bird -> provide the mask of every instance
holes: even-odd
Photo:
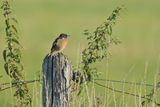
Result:
[[[69,35],[62,33],[55,39],[55,40],[52,44],[51,50],[50,54],[53,54],[61,52],[66,46],[68,42],[68,37]]]

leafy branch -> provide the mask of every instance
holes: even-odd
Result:
[[[89,81],[94,77],[98,75],[98,72],[96,68],[95,67],[91,67],[91,65],[97,62],[98,62],[102,61],[105,57],[106,59],[108,55],[108,48],[110,45],[111,44],[117,44],[121,42],[119,40],[112,37],[112,31],[113,25],[115,25],[117,19],[121,12],[123,8],[123,6],[121,7],[117,7],[107,19],[103,24],[96,28],[96,30],[92,33],[87,30],[84,31],[84,35],[88,36],[87,37],[88,42],[88,46],[87,48],[83,50],[82,54],[82,58],[81,67],[82,71],[84,71],[84,75],[87,80]]]
[[[4,18],[6,27],[5,29],[6,35],[6,43],[7,45],[3,52],[3,57],[5,62],[4,67],[5,70],[7,74],[12,80],[12,82],[21,81],[25,80],[24,79],[23,75],[22,77],[22,72],[24,71],[23,66],[21,60],[21,46],[19,42],[18,31],[15,25],[17,24],[17,20],[13,16],[11,7],[8,0],[4,0],[2,4],[1,8],[3,11]],[[16,89],[14,94],[15,98],[15,106],[21,107],[25,107],[31,104],[31,98],[29,94],[28,89],[26,85],[27,84],[23,84],[19,83],[15,86],[15,90]]]
[[[119,40],[112,37],[112,29],[114,24],[115,26],[117,18],[120,14],[120,12],[125,8],[122,6],[116,8],[102,25],[98,26],[94,32],[89,32],[88,30],[84,30],[84,35],[87,36],[88,44],[87,48],[85,48],[82,52],[82,60],[80,64],[79,68],[78,68],[74,70],[72,80],[77,83],[79,84],[74,86],[77,87],[78,87],[78,95],[80,94],[83,88],[82,83],[87,83],[91,82],[94,78],[98,76],[100,72],[99,73],[97,69],[98,68],[91,66],[97,62],[101,62],[103,59],[107,58],[108,54],[109,54],[108,49],[111,44],[119,44],[120,42]]]

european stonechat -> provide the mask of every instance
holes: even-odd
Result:
[[[68,41],[68,35],[67,34],[63,34],[63,33],[59,35],[60,36],[56,38],[52,45],[51,52],[51,54],[55,54],[54,53],[62,51],[66,46]]]

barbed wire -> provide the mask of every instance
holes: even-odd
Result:
[[[37,80],[33,80],[21,81],[14,82],[10,83],[12,82],[1,83],[0,86],[0,91],[1,91],[17,86],[15,85],[19,83],[23,84],[36,82],[40,82],[42,80],[40,79],[35,79]],[[104,81],[116,83],[126,84],[133,85],[133,84],[136,85],[143,85],[149,87],[155,87],[153,84],[144,83],[134,82],[125,81],[117,80],[103,79],[101,79],[95,78],[94,81]],[[7,85],[11,85],[6,87],[4,86],[6,86]],[[4,89],[1,87],[5,87]],[[155,86],[158,87],[160,87],[160,86]]]
[[[95,79],[93,80],[101,81],[105,81],[109,82],[118,83],[125,84],[123,83],[131,85],[133,84],[134,85],[141,85],[149,87],[154,87],[156,85],[140,82],[142,83],[138,82],[131,82],[119,80],[115,80],[105,79]],[[160,86],[157,85],[156,87],[160,87]]]
[[[136,85],[142,85],[150,87],[154,87],[154,85],[145,83],[132,82],[124,81],[117,80],[103,79],[97,79],[97,78],[91,81],[91,82],[95,84],[104,88],[106,88],[110,90],[111,91],[121,93],[132,96],[139,98],[145,99],[150,101],[153,102],[153,100],[145,95],[143,96],[139,96],[141,95],[136,94],[121,90],[115,89],[115,88],[104,85],[97,82],[95,81],[104,81],[116,83],[126,84],[133,85],[133,84]],[[33,80],[21,81],[10,83],[12,82],[1,83],[0,86],[0,92],[1,92],[8,89],[15,87],[16,87],[16,85],[20,83],[21,84],[28,84],[36,82],[39,82],[43,79],[37,79]],[[154,103],[158,106],[160,106],[160,103],[157,103],[155,100]],[[159,87],[158,85],[157,87]],[[5,88],[2,88],[3,87]]]
[[[154,102],[156,104],[154,105],[160,106],[160,103],[156,103],[158,102],[152,100],[152,99],[147,97],[146,95],[142,96],[138,95],[139,94],[135,94],[128,92],[124,91],[112,88],[113,87],[106,86],[94,81],[90,81],[93,83],[104,88],[106,88],[114,92],[122,93],[128,95],[133,96],[139,98],[145,99],[151,102]]]
[[[23,81],[11,82],[13,83],[9,82],[8,82],[0,84],[0,92],[11,88],[16,87],[18,83],[22,84],[26,84],[30,83],[39,82],[41,81],[41,79],[38,79],[34,80]],[[5,85],[10,85],[8,86]],[[2,88],[3,87],[5,88]]]

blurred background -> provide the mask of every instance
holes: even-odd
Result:
[[[75,0],[32,0],[13,0],[12,5],[15,14],[18,21],[18,26],[20,41],[23,47],[22,54],[23,52],[23,61],[25,68],[25,77],[27,80],[34,79],[36,75],[36,72],[41,72],[41,67],[43,59],[50,50],[53,40],[61,33],[66,33],[70,35],[69,42],[63,53],[68,56],[68,57],[72,63],[72,65],[77,66],[80,59],[80,53],[87,45],[86,37],[82,34],[85,29],[89,29],[91,32],[95,30],[96,27],[102,24],[116,7],[124,4],[127,10],[122,13],[116,24],[113,29],[113,36],[118,38],[123,42],[118,45],[112,45],[110,48],[111,56],[106,60],[101,63],[98,63],[97,66],[98,70],[102,72],[101,78],[105,78],[110,79],[131,81],[140,82],[145,80],[148,83],[153,83],[156,73],[159,69],[160,57],[160,1],[158,0]],[[5,72],[3,68],[3,63],[2,52],[5,47],[5,35],[4,31],[5,27],[2,19],[0,22],[0,54],[0,74],[4,77],[0,78],[0,82],[6,81],[5,82],[9,81],[8,77]],[[6,105],[8,107],[12,104],[8,103],[5,103],[9,101],[9,91],[4,91],[6,92],[0,93],[0,105]],[[1,12],[0,18],[3,17]]]

